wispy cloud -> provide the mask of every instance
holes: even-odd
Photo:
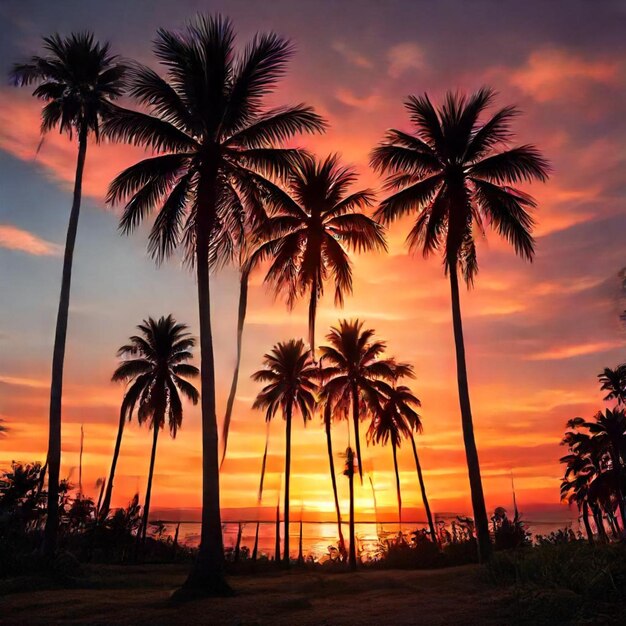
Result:
[[[62,247],[55,243],[47,241],[28,231],[9,224],[0,224],[0,247],[23,252],[37,256],[55,256],[60,255],[62,251]]]
[[[425,57],[422,48],[416,44],[411,42],[405,42],[396,45],[389,49],[387,56],[388,58],[388,73],[390,77],[397,78],[408,70],[420,70],[425,68]]]
[[[526,357],[529,360],[537,361],[544,360],[556,360],[567,359],[601,352],[605,352],[620,347],[621,343],[605,341],[606,342],[594,342],[552,347],[547,350],[531,354]]]
[[[335,41],[332,45],[332,49],[339,53],[344,58],[353,65],[366,69],[372,68],[373,64],[370,59],[347,44],[343,41]]]

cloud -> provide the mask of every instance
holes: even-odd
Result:
[[[583,84],[616,86],[622,82],[622,70],[619,62],[614,60],[593,60],[558,49],[545,49],[531,53],[525,65],[510,73],[509,82],[539,102],[546,102],[554,100],[567,99],[577,94]]]
[[[622,345],[622,342],[611,342],[606,341],[602,342],[594,342],[571,345],[554,347],[547,350],[529,355],[525,358],[528,360],[558,360],[565,359],[597,353],[609,351],[617,348]]]
[[[335,95],[335,98],[344,105],[364,110],[370,112],[379,108],[382,102],[380,94],[376,93],[372,93],[366,96],[358,96],[348,89],[340,88]]]
[[[0,224],[0,247],[23,252],[37,256],[56,256],[61,254],[62,248],[60,245],[47,241],[27,231],[12,225],[6,224]]]
[[[349,46],[343,41],[334,41],[331,47],[350,63],[355,66],[367,69],[372,68],[373,66],[372,62],[364,55],[358,52],[353,48]]]
[[[387,56],[389,65],[388,68],[388,73],[390,77],[395,78],[399,77],[408,70],[421,70],[425,68],[425,60],[423,51],[416,43],[406,42],[395,45],[389,50]]]

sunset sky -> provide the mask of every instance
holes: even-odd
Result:
[[[150,41],[158,27],[179,28],[197,12],[224,12],[234,20],[241,47],[258,31],[273,30],[295,41],[297,51],[272,103],[310,103],[330,121],[328,133],[297,142],[323,156],[336,151],[360,173],[358,186],[379,189],[381,181],[368,167],[368,154],[389,126],[409,130],[403,102],[407,95],[427,92],[438,102],[446,90],[472,91],[487,83],[498,91],[497,104],[517,103],[523,111],[515,126],[520,142],[537,144],[553,165],[551,180],[525,189],[537,197],[537,258],[531,266],[491,232],[479,245],[480,270],[474,290],[461,293],[475,426],[488,508],[511,505],[510,472],[514,473],[520,509],[548,515],[558,503],[560,439],[567,418],[590,415],[602,405],[595,374],[624,360],[624,336],[618,315],[625,306],[619,272],[626,263],[624,244],[626,232],[626,4],[622,2],[373,1],[369,2],[131,1],[4,1],[0,6],[0,70],[5,77],[11,64],[40,51],[40,36],[89,29],[121,55],[153,65]],[[3,80],[0,92],[0,413],[10,431],[0,441],[0,465],[45,459],[51,354],[77,145],[55,133],[48,134],[38,154],[40,103]],[[62,475],[76,480],[81,423],[85,429],[84,488],[95,496],[95,481],[108,472],[124,386],[110,382],[118,348],[144,317],[172,313],[198,334],[195,280],[176,257],[157,269],[146,253],[147,227],[126,238],[117,231],[118,212],[103,204],[107,185],[118,172],[143,156],[139,149],[106,144],[89,146],[74,267],[64,387]],[[404,245],[407,221],[389,230],[390,253],[354,256],[354,291],[342,310],[334,309],[330,287],[318,311],[318,342],[339,317],[358,317],[388,342],[389,353],[414,364],[418,378],[411,384],[423,403],[424,434],[417,439],[433,511],[471,512],[458,406],[449,289],[440,260],[409,256]],[[275,341],[306,335],[306,305],[289,312],[266,291],[260,271],[252,281],[240,384],[221,483],[223,508],[254,510],[266,429],[262,414],[250,408],[259,387],[248,378]],[[160,439],[152,498],[154,509],[200,506],[200,409],[188,406],[177,440]],[[332,518],[333,506],[323,430],[318,416],[305,429],[299,420],[294,427],[292,503],[304,516]],[[234,363],[238,274],[232,268],[213,277],[213,317],[220,419]],[[146,429],[132,423],[125,433],[113,498],[116,507],[145,487],[151,440]],[[379,505],[395,514],[391,448],[364,446],[365,469],[372,477]],[[271,425],[270,457],[264,504],[274,506],[281,483],[284,437],[281,419]],[[410,446],[402,446],[400,457],[404,504],[423,517]],[[357,508],[363,515],[374,510],[368,483],[357,487]],[[333,437],[337,454],[349,443],[346,423],[336,423]],[[340,496],[347,511],[347,481],[339,477]]]

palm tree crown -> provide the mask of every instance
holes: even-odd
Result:
[[[299,297],[310,294],[309,324],[310,346],[314,349],[314,329],[317,302],[323,293],[324,282],[330,275],[335,285],[335,304],[343,305],[344,294],[352,292],[352,267],[347,251],[387,250],[382,227],[362,212],[371,206],[374,198],[373,191],[366,189],[349,193],[349,189],[356,179],[356,174],[352,169],[341,165],[337,155],[330,155],[325,160],[305,159],[293,170],[288,179],[289,194],[275,189],[265,196],[270,212],[274,214],[263,228],[270,240],[259,248],[257,255],[273,258],[265,280],[274,286],[276,293],[286,292],[288,306],[292,306]]]
[[[64,38],[57,34],[42,39],[47,56],[33,56],[28,63],[14,64],[10,75],[13,83],[19,86],[38,84],[32,95],[46,102],[42,112],[42,134],[57,126],[61,132],[66,132],[72,135],[74,131],[92,132],[97,139],[100,135],[101,120],[110,110],[111,102],[121,96],[124,89],[124,78],[127,68],[115,55],[110,54],[109,44],[96,42],[92,33],[77,33]]]
[[[171,435],[175,437],[178,429],[181,425],[183,412],[180,393],[187,397],[193,404],[197,404],[199,396],[197,389],[184,378],[197,377],[199,369],[185,362],[193,357],[191,350],[195,344],[193,337],[187,332],[187,326],[176,322],[172,315],[155,320],[150,317],[137,327],[142,334],[130,337],[130,342],[120,348],[117,355],[130,357],[122,361],[112,376],[112,380],[130,382],[121,409],[123,415],[130,420],[136,407],[139,424],[149,420],[151,428],[162,428],[167,418]]]
[[[243,240],[243,224],[254,224],[262,209],[258,201],[258,184],[271,189],[274,185],[264,176],[285,175],[299,155],[296,149],[279,149],[274,146],[299,132],[320,132],[325,125],[309,106],[300,105],[263,110],[263,101],[283,74],[292,51],[290,43],[274,34],[257,36],[241,55],[234,54],[235,37],[231,21],[219,17],[200,16],[182,33],[158,30],[154,51],[158,59],[166,69],[166,79],[147,67],[135,63],[130,70],[130,94],[150,110],[148,114],[119,108],[104,127],[111,136],[163,153],[144,160],[126,169],[111,183],[108,200],[113,203],[127,199],[120,226],[124,232],[130,232],[157,206],[160,210],[150,233],[149,251],[158,261],[170,255],[181,241],[187,245],[188,259],[192,261],[198,219],[208,230],[212,247],[221,262],[229,260]],[[211,192],[215,202],[206,206],[198,201],[198,195],[206,191],[199,182],[209,167],[217,182]]]
[[[368,438],[375,443],[385,445],[391,440],[393,445],[399,447],[403,438],[410,438],[413,430],[419,432],[423,429],[420,417],[415,409],[421,406],[419,399],[415,396],[409,387],[402,385],[390,387],[384,392],[386,396],[382,401],[379,409],[374,414],[368,432]]]
[[[471,284],[478,269],[474,237],[476,228],[482,235],[485,224],[489,224],[515,247],[516,252],[531,260],[534,253],[534,240],[531,233],[534,221],[529,211],[536,206],[533,198],[512,185],[535,179],[546,181],[548,174],[547,163],[533,145],[507,146],[512,137],[510,123],[519,113],[512,105],[501,109],[484,122],[480,118],[495,96],[491,89],[483,88],[469,98],[448,92],[441,108],[436,110],[428,96],[410,96],[405,105],[414,129],[413,134],[397,130],[389,130],[384,142],[372,152],[371,163],[376,170],[387,173],[387,190],[398,190],[382,202],[375,215],[386,224],[414,211],[419,214],[406,240],[412,249],[421,248],[425,256],[441,249],[447,269],[453,263],[460,263],[467,283]]]

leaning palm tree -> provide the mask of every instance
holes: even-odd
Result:
[[[62,387],[73,259],[81,201],[83,174],[89,137],[99,141],[101,121],[108,114],[112,101],[122,95],[126,68],[110,51],[109,43],[99,44],[91,33],[80,33],[64,38],[57,34],[43,38],[44,56],[33,56],[28,62],[14,65],[10,77],[16,86],[37,85],[32,94],[46,103],[42,110],[41,134],[56,128],[72,137],[76,134],[78,141],[78,153],[74,184],[73,199],[66,238],[60,295],[53,352],[49,413],[48,468],[48,491],[47,514],[44,539],[44,553],[50,558],[56,551],[59,517],[58,507],[61,448]]]
[[[450,279],[453,323],[456,351],[458,386],[463,432],[480,557],[484,561],[490,557],[491,545],[478,456],[474,434],[466,367],[459,293],[458,274],[459,270],[468,287],[472,285],[478,269],[474,232],[484,233],[485,222],[512,244],[519,255],[529,260],[534,256],[535,241],[532,236],[534,221],[529,211],[535,207],[534,198],[514,187],[519,183],[536,179],[546,181],[548,174],[547,163],[533,145],[511,147],[507,144],[512,137],[510,123],[519,111],[511,106],[501,109],[484,122],[481,118],[495,96],[492,90],[484,88],[469,97],[448,93],[442,106],[436,109],[427,95],[408,97],[406,105],[413,127],[413,133],[389,130],[382,144],[372,152],[371,163],[376,170],[387,174],[386,187],[393,193],[382,202],[375,215],[383,223],[388,224],[411,212],[417,213],[416,221],[407,238],[410,250],[421,249],[425,256],[439,251],[443,257],[445,270]]]
[[[182,32],[158,31],[153,50],[166,71],[165,79],[148,67],[134,66],[131,72],[131,93],[150,113],[119,109],[105,128],[110,135],[161,153],[144,160],[122,172],[110,185],[109,202],[127,201],[119,228],[130,233],[155,209],[159,209],[149,239],[149,253],[158,261],[170,256],[181,243],[196,271],[200,330],[203,443],[203,487],[201,541],[198,556],[181,593],[227,594],[231,591],[224,578],[224,561],[219,500],[219,463],[217,423],[215,405],[215,373],[210,308],[209,259],[213,250],[222,258],[233,252],[240,241],[235,237],[232,245],[217,245],[223,233],[239,227],[245,214],[247,223],[254,224],[257,190],[274,188],[268,177],[285,175],[300,155],[297,149],[280,149],[275,146],[300,131],[315,132],[323,130],[323,120],[305,105],[265,110],[262,103],[285,71],[292,48],[290,43],[274,34],[256,36],[241,54],[236,52],[232,22],[220,17],[199,17]]]
[[[196,342],[187,331],[187,325],[176,322],[172,315],[156,320],[149,318],[137,326],[141,333],[130,337],[130,342],[119,349],[118,356],[125,357],[113,374],[112,381],[122,381],[129,384],[122,404],[121,417],[131,419],[133,412],[137,407],[137,419],[140,424],[147,422],[153,431],[153,440],[142,522],[139,532],[140,540],[145,541],[148,522],[157,444],[159,431],[168,423],[171,436],[175,438],[182,423],[183,411],[180,392],[195,405],[198,401],[199,395],[197,389],[184,378],[197,377],[200,370],[186,362],[193,357],[191,351]],[[121,436],[120,429],[109,478],[107,495],[109,502]],[[125,420],[121,419],[122,428]]]
[[[323,294],[325,280],[331,276],[335,287],[335,304],[342,306],[345,294],[352,293],[352,269],[348,251],[387,250],[382,227],[362,212],[373,204],[374,195],[370,189],[349,192],[349,188],[357,180],[353,169],[341,165],[337,155],[330,155],[325,160],[305,159],[291,172],[288,182],[288,192],[268,194],[266,198],[272,216],[265,227],[270,240],[260,249],[265,258],[273,257],[265,280],[275,288],[277,294],[286,293],[287,305],[292,308],[298,298],[309,295],[308,329],[310,350],[315,354],[315,325],[318,300]]]
[[[195,339],[185,332],[188,326],[176,323],[171,315],[156,322],[151,318],[138,327],[145,337],[135,336],[131,337],[131,343],[122,347],[117,353],[118,357],[141,355],[141,357],[124,360],[115,371],[112,377],[113,382],[123,381],[130,384],[123,398],[120,411],[117,435],[105,493],[99,508],[99,516],[106,519],[110,506],[116,469],[126,422],[131,422],[137,403],[141,408],[141,395],[150,377],[140,378],[144,374],[148,374],[157,365],[152,365],[150,359],[156,363],[154,354],[146,353],[146,346],[159,353],[167,353],[168,362],[173,364],[173,373],[180,376],[197,376],[198,369],[185,363],[193,357],[191,350],[195,345]],[[171,432],[175,437],[176,429]],[[155,344],[158,337],[160,344]]]
[[[327,337],[328,345],[320,346],[321,360],[324,365],[321,369],[321,374],[324,385],[324,394],[344,407],[351,407],[355,440],[356,455],[359,474],[362,482],[362,463],[359,432],[359,421],[365,417],[361,404],[376,403],[379,395],[377,384],[380,380],[393,380],[396,375],[396,364],[394,360],[381,358],[386,346],[384,342],[374,339],[374,329],[363,330],[363,323],[358,320],[340,320],[338,327],[332,327]]]
[[[268,383],[258,394],[252,407],[256,409],[265,409],[265,421],[271,420],[280,409],[286,422],[285,475],[284,514],[284,546],[283,561],[285,566],[289,566],[289,510],[292,420],[294,410],[299,410],[305,424],[310,419],[315,409],[317,386],[315,381],[319,376],[319,369],[314,365],[309,351],[302,340],[290,340],[275,345],[271,351],[264,356],[265,368],[253,374],[253,380]]]

